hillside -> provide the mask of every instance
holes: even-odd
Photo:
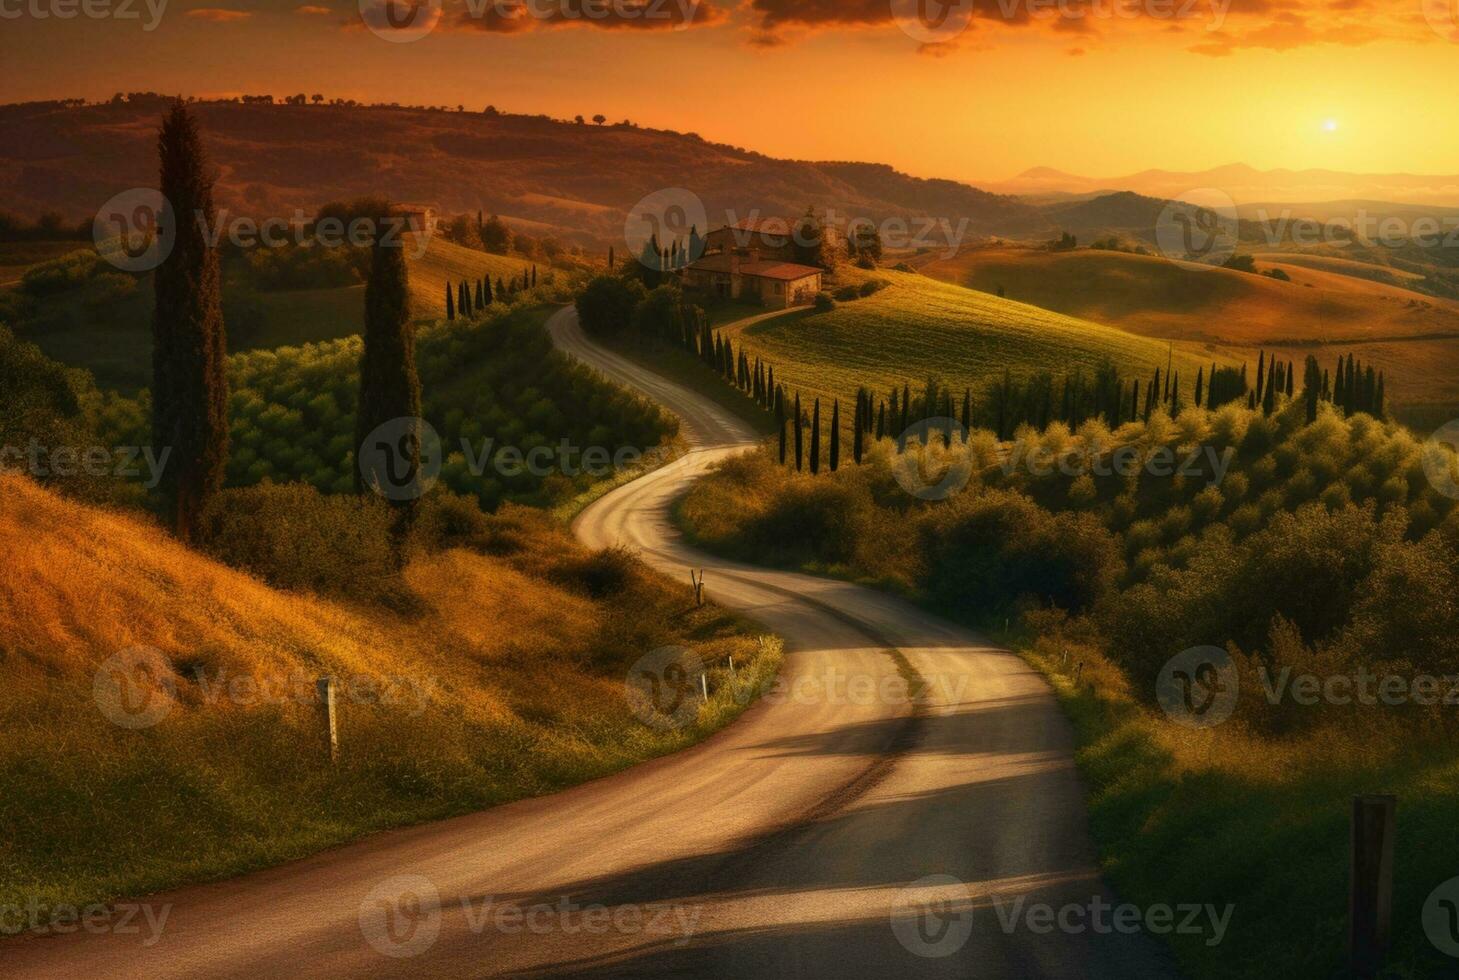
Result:
[[[22,338],[38,345],[51,358],[92,371],[101,387],[133,392],[150,384],[153,292],[150,276],[134,281],[95,261],[91,250],[80,243],[69,243],[65,253],[85,263],[73,273],[80,287],[33,299],[12,293],[10,314],[0,309],[0,321],[8,322]],[[363,319],[364,287],[358,284],[328,288],[282,290],[257,288],[245,263],[229,263],[225,268],[224,308],[230,351],[237,352],[325,342],[359,334]],[[412,310],[417,319],[434,320],[444,316],[444,284],[491,275],[492,279],[518,277],[533,264],[519,256],[501,256],[464,248],[434,235],[420,254],[416,238],[408,237],[406,251],[410,272]],[[551,281],[552,273],[545,263],[539,266],[539,282]]]
[[[1198,343],[1223,356],[1255,361],[1260,348],[1297,361],[1312,353],[1325,363],[1350,353],[1392,373],[1399,380],[1389,387],[1391,402],[1441,414],[1450,406],[1459,407],[1459,303],[1419,294],[1401,287],[1331,270],[1338,267],[1309,268],[1280,254],[1263,255],[1259,268],[1279,267],[1291,277],[1291,283],[1223,269],[1194,268],[1155,257],[1094,250],[1056,253],[1029,249],[973,249],[951,260],[931,262],[922,267],[928,275],[992,293],[1003,287],[1009,298],[1154,338]]]
[[[323,203],[379,194],[459,213],[483,210],[585,243],[621,242],[626,212],[645,195],[667,188],[686,187],[701,197],[715,225],[730,212],[799,215],[810,205],[871,218],[923,214],[969,219],[972,232],[988,231],[1013,219],[1027,224],[1038,212],[1026,204],[951,181],[923,181],[877,165],[779,160],[683,134],[625,126],[580,125],[539,117],[385,108],[245,105],[219,102],[195,105],[209,152],[219,167],[218,204],[244,214],[291,214],[296,207],[311,213]],[[33,104],[0,107],[0,180],[7,188],[5,207],[26,214],[56,209],[72,220],[90,219],[103,202],[122,190],[155,185],[155,136],[162,105],[123,103],[73,108]]]
[[[1106,358],[1125,374],[1147,377],[1168,364],[1169,344],[939,281],[919,274],[884,270],[872,274],[889,285],[872,296],[842,303],[834,311],[822,314],[802,311],[726,329],[737,345],[775,366],[778,381],[809,396],[834,397],[853,403],[857,386],[872,385],[883,391],[907,383],[915,387],[933,375],[959,393],[965,386],[981,390],[1009,369],[1019,379],[1047,370],[1059,378],[1081,368],[1087,376]],[[1173,358],[1187,385],[1193,385],[1197,370],[1211,360],[1178,347]]]
[[[732,684],[685,731],[659,733],[636,721],[622,695],[626,670],[644,651],[667,644],[692,644],[708,665],[734,654],[743,681],[753,685],[775,666],[745,627],[713,606],[696,608],[686,586],[669,585],[634,562],[592,556],[548,517],[519,509],[487,520],[491,556],[460,549],[419,556],[404,571],[417,613],[403,616],[280,591],[182,548],[144,520],[71,503],[16,475],[0,475],[0,544],[7,570],[0,584],[0,725],[6,733],[0,751],[0,905],[87,903],[230,874],[311,853],[373,830],[478,809],[599,776],[692,742],[734,715]],[[314,679],[328,673],[340,682],[340,765],[325,764],[311,695]],[[107,694],[121,652],[143,647],[161,674],[125,671],[125,704]]]

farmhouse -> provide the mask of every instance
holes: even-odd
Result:
[[[705,236],[705,255],[684,270],[685,287],[712,293],[721,297],[751,300],[774,310],[811,302],[822,287],[823,272],[819,268],[795,263],[789,222],[784,219],[767,219],[724,227]]]

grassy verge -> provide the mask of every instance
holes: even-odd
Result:
[[[641,346],[629,342],[620,341],[606,344],[616,352],[668,379],[691,389],[714,402],[748,424],[759,434],[766,436],[774,433],[773,415],[759,408],[752,400],[725,382],[723,378],[692,355],[679,348]]]
[[[779,643],[720,607],[696,607],[686,585],[668,582],[625,553],[588,553],[543,512],[508,507],[476,533],[471,546],[415,556],[400,579],[410,598],[398,612],[280,590],[186,550],[141,519],[75,504],[14,476],[0,478],[0,548],[7,556],[0,608],[0,815],[0,909],[86,904],[229,876],[307,855],[378,830],[447,817],[565,788],[686,747],[729,722],[775,677],[780,657]],[[635,717],[623,692],[632,664],[665,646],[689,646],[708,668],[711,698],[682,729],[658,732]],[[341,760],[330,767],[322,751],[312,696],[312,680],[327,674],[339,681]],[[117,655],[140,648],[156,651],[134,668]],[[97,695],[109,686],[127,700]]]
[[[1091,827],[1108,878],[1124,900],[1140,904],[1207,903],[1234,908],[1229,929],[1220,945],[1207,945],[1206,937],[1173,935],[1170,940],[1183,968],[1192,978],[1327,978],[1345,974],[1351,799],[1358,794],[1391,793],[1399,796],[1392,952],[1384,978],[1452,977],[1455,963],[1431,945],[1422,926],[1422,910],[1431,891],[1459,871],[1459,844],[1451,830],[1459,824],[1459,770],[1450,745],[1408,740],[1390,742],[1332,735],[1279,742],[1229,727],[1205,731],[1185,729],[1137,704],[1121,671],[1097,652],[1075,646],[1065,666],[1060,642],[1048,637],[1013,645],[1049,679],[1078,736],[1077,764],[1088,786]]]

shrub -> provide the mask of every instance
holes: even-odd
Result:
[[[829,312],[835,309],[837,304],[835,300],[830,293],[823,291],[816,295],[814,302],[814,309],[818,312],[822,313]]]
[[[228,489],[220,493],[203,514],[199,535],[201,549],[223,562],[257,576],[275,587],[397,607],[406,604],[407,594],[391,538],[392,508],[377,497],[348,495],[326,496],[305,483],[265,484],[256,487]]]

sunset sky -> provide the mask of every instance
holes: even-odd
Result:
[[[680,0],[603,0],[608,17],[579,17],[581,0],[472,0],[439,0],[445,7],[421,11],[415,25],[433,28],[410,43],[391,43],[376,0],[339,0],[167,3],[153,30],[144,30],[160,0],[124,0],[138,19],[36,18],[31,11],[82,0],[0,0],[5,101],[81,96],[101,99],[120,89],[203,95],[306,92],[371,101],[482,106],[568,117],[581,113],[688,131],[781,157],[880,160],[917,175],[996,181],[1038,164],[1100,177],[1152,168],[1201,169],[1240,161],[1256,167],[1459,173],[1459,130],[1453,124],[1452,86],[1459,60],[1456,0],[1147,0],[1133,6],[1108,0],[964,0],[941,32],[901,28],[892,9],[915,9],[916,0],[713,0],[686,14]]]

